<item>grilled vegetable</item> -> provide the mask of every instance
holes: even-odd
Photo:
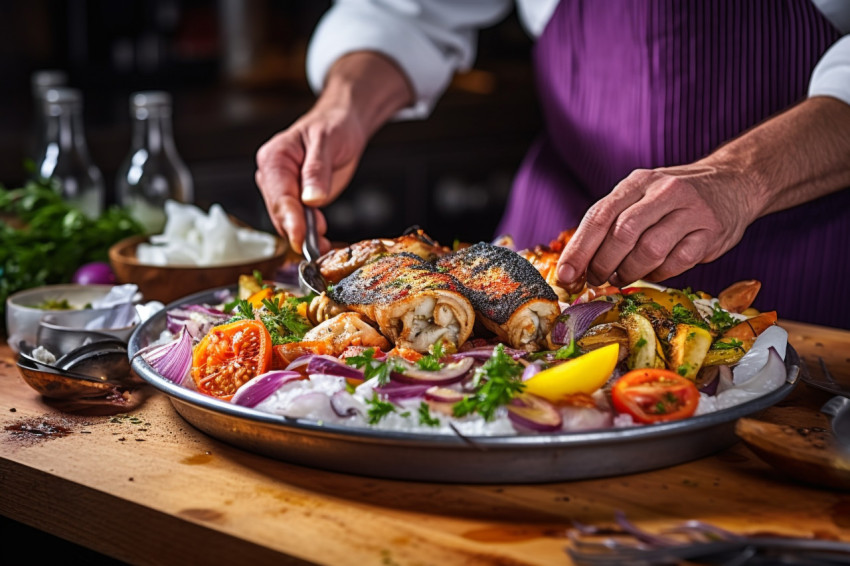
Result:
[[[669,340],[669,351],[667,361],[667,368],[688,379],[694,380],[712,343],[711,334],[703,328],[686,324],[677,324]]]

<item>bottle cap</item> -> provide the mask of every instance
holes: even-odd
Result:
[[[66,87],[47,88],[42,93],[42,99],[44,106],[50,114],[57,115],[62,112],[61,108],[70,108],[73,110],[79,110],[82,106],[82,93],[79,89]]]
[[[62,87],[66,85],[68,81],[68,76],[65,71],[52,69],[35,71],[31,76],[31,84],[32,94],[37,97],[43,95],[45,91],[51,88]]]
[[[171,106],[171,95],[165,91],[144,91],[131,94],[130,100],[131,110],[140,107],[165,106]]]

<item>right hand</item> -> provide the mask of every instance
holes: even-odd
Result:
[[[260,147],[256,155],[257,169],[255,177],[273,224],[278,233],[288,238],[293,249],[300,251],[305,237],[304,205],[319,207],[329,204],[339,196],[351,179],[369,138],[355,113],[343,108],[324,103],[320,100],[310,111],[285,130],[277,134]],[[316,216],[321,254],[328,251],[332,245],[325,236],[327,225],[324,215],[317,209]]]

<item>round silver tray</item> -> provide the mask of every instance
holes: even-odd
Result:
[[[179,386],[160,376],[139,356],[132,360],[132,368],[140,377],[168,396],[176,411],[189,423],[203,432],[233,446],[291,463],[345,473],[393,479],[477,484],[554,482],[621,475],[665,467],[699,459],[735,444],[738,440],[733,430],[737,418],[754,415],[784,399],[795,387],[801,368],[800,357],[789,344],[786,355],[787,381],[780,388],[762,397],[725,410],[673,422],[625,428],[554,434],[475,437],[383,431],[288,418],[234,405]],[[167,323],[164,309],[140,325],[129,338],[129,357],[158,338]],[[223,287],[190,295],[169,305],[166,309],[185,304],[215,302],[216,293],[233,288]]]

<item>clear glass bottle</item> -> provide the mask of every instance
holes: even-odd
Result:
[[[33,135],[28,148],[28,156],[34,160],[38,158],[44,151],[46,130],[43,118],[44,114],[42,107],[46,91],[52,88],[68,87],[68,76],[66,72],[61,70],[46,69],[35,71],[31,76],[31,91],[33,103]]]
[[[116,182],[116,195],[118,203],[129,211],[144,227],[149,234],[161,233],[166,220],[164,206],[167,199],[185,203],[192,203],[194,198],[192,176],[177,152],[172,133],[172,104],[170,94],[162,91],[135,92],[130,98],[130,111],[133,122],[133,132],[130,152],[119,169]]]
[[[85,137],[82,112],[82,94],[78,89],[62,87],[45,89],[41,102],[42,110],[42,122],[44,130],[43,147],[36,161],[35,173],[38,177],[55,181],[64,199],[78,207],[88,216],[94,218],[100,215],[103,210],[105,197],[105,189],[101,172],[91,159]]]

